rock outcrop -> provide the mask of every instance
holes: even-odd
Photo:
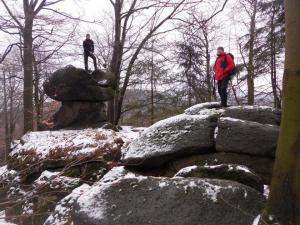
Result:
[[[96,70],[91,74],[87,73],[85,70],[76,68],[72,66],[68,66],[58,70],[51,75],[43,84],[45,93],[54,100],[62,102],[61,108],[59,110],[50,120],[51,128],[55,129],[68,128],[75,128],[98,127],[102,125],[107,119],[105,102],[113,99],[114,93],[112,86],[114,85],[113,76],[100,70]]]
[[[279,134],[280,112],[270,107],[260,106],[234,106],[224,109],[220,107],[219,103],[213,102],[196,105],[184,111],[185,113],[159,122],[144,130],[140,137],[126,149],[124,149],[122,156],[122,161],[132,167],[143,169],[156,168],[160,169],[158,175],[167,174],[172,176],[172,163],[184,157],[203,157],[220,153],[226,159],[224,163],[245,165],[254,171],[258,171],[261,178],[265,184],[269,184],[271,177],[271,170],[275,153],[278,135]],[[259,165],[252,160],[248,163],[242,160],[246,158],[251,158],[258,162],[268,162],[263,165]],[[162,165],[169,162],[168,166],[162,171]],[[205,162],[204,159],[201,163],[195,165],[203,166]],[[185,164],[184,166],[192,166],[196,164]],[[232,153],[236,153],[235,157],[231,158]],[[273,124],[265,124],[267,122]],[[175,172],[183,168],[181,167]],[[252,163],[254,165],[247,165]]]
[[[91,225],[95,224],[110,225],[134,225],[147,224],[164,225],[168,224],[209,225],[221,224],[226,225],[251,225],[264,206],[271,177],[281,113],[268,107],[251,106],[220,108],[219,103],[204,103],[188,109],[182,114],[159,122],[148,128],[134,130],[128,126],[114,132],[108,123],[106,128],[33,132],[27,134],[14,144],[6,166],[0,167],[0,202],[0,210],[5,210],[6,219],[21,225]],[[63,104],[70,104],[90,104],[90,109],[100,102],[86,101],[67,101]]]

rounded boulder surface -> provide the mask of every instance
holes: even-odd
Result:
[[[112,99],[114,95],[113,89],[105,86],[110,86],[111,81],[109,81],[101,75],[105,74],[102,70],[101,74],[98,70],[92,75],[86,72],[85,70],[76,68],[73,66],[68,66],[58,70],[52,74],[48,78],[43,84],[45,93],[51,98],[58,101],[88,101],[95,102],[108,101]]]
[[[127,149],[123,151],[122,161],[136,166],[148,168],[157,168],[168,161],[169,161],[180,156],[188,155],[198,153],[214,152],[214,132],[216,125],[216,117],[212,116],[188,115],[183,114],[166,119],[159,122],[146,129],[141,133],[140,137],[131,143]]]
[[[248,168],[246,166],[240,165],[220,164],[222,165],[210,166],[193,166],[184,168],[179,171],[174,177],[186,177],[184,178],[190,177],[207,178],[218,179],[222,179],[235,181],[253,188],[262,193],[264,192],[264,185],[260,177]]]

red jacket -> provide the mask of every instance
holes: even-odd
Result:
[[[235,64],[233,60],[228,54],[224,53],[220,55],[219,54],[217,58],[213,69],[215,74],[215,80],[221,80],[226,76],[235,68]],[[227,64],[226,68],[222,68],[222,66],[221,65],[224,60],[225,54],[227,58]]]

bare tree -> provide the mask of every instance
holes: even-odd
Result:
[[[23,0],[22,5],[23,10],[21,14],[13,10],[13,6],[9,4],[7,0],[1,0],[2,4],[6,11],[6,15],[1,17],[0,23],[2,23],[1,30],[9,34],[14,35],[20,35],[21,39],[20,41],[20,45],[22,52],[23,63],[24,77],[23,100],[24,112],[24,133],[28,132],[33,130],[33,119],[34,117],[33,100],[33,46],[34,38],[33,33],[38,31],[43,32],[47,32],[38,23],[39,19],[43,19],[43,16],[41,14],[42,11],[52,11],[57,12],[50,7],[64,0]],[[35,28],[36,26],[38,26],[36,31]]]

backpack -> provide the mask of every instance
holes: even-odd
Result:
[[[234,62],[234,55],[232,53],[228,53],[226,54],[225,55],[224,59],[221,63],[221,66],[223,69],[227,67],[228,64],[227,59],[227,55],[229,55],[232,59]],[[231,77],[235,75],[237,73],[236,68],[236,66],[231,72],[230,70],[229,76]]]

